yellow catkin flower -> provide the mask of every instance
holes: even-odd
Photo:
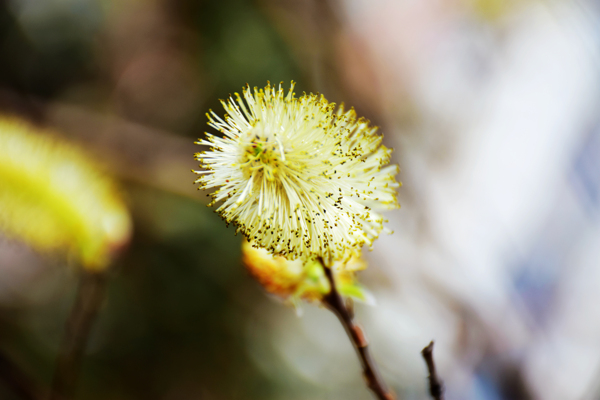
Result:
[[[467,4],[477,16],[489,22],[493,22],[498,20],[507,14],[518,5],[521,5],[526,2],[522,0],[467,0]]]
[[[357,117],[353,109],[347,110],[327,101],[323,96],[308,94],[295,98],[292,87],[286,95],[280,85],[278,89],[269,85],[262,89],[245,87],[242,98],[238,95],[222,103],[227,113],[224,120],[213,112],[209,113],[209,125],[221,132],[222,137],[207,133],[207,138],[195,143],[210,147],[209,151],[195,154],[204,170],[195,172],[202,176],[196,181],[204,189],[218,188],[212,195],[213,203],[222,202],[217,211],[227,223],[234,223],[244,236],[269,252],[293,260],[299,258],[306,260],[321,256],[329,267],[335,260],[348,259],[359,254],[363,245],[371,245],[384,228],[384,218],[377,210],[397,208],[396,189],[399,185],[394,177],[398,170],[398,165],[389,165],[391,150],[382,145],[382,138],[366,119]]]
[[[294,305],[299,299],[312,302],[320,301],[330,290],[330,286],[320,263],[314,260],[303,261],[299,260],[289,260],[280,256],[274,256],[265,249],[254,247],[248,242],[244,241],[242,247],[243,262],[250,273],[263,287],[267,292],[289,301]],[[335,262],[332,267],[336,280],[336,285],[341,294],[352,297],[365,302],[372,302],[372,297],[365,289],[356,282],[355,271],[364,269],[367,265],[359,258],[352,258],[347,263]]]
[[[130,235],[131,225],[129,214],[110,180],[98,171],[95,165],[75,148],[51,138],[48,133],[17,119],[4,118],[0,120],[0,230],[5,236],[23,241],[40,252],[61,252],[73,257],[86,268],[94,270],[102,269],[108,265],[111,252],[126,243]]]

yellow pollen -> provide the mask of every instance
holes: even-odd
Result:
[[[252,140],[244,145],[245,149],[242,155],[240,163],[246,177],[249,177],[256,172],[258,178],[262,173],[271,182],[275,180],[279,170],[285,163],[285,155],[282,143],[276,139],[261,139],[255,136]]]

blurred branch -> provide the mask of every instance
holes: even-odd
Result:
[[[3,352],[0,352],[0,377],[6,384],[10,388],[23,399],[28,400],[41,400],[43,399],[41,387],[13,361],[8,355]]]
[[[115,116],[105,115],[79,106],[60,103],[47,103],[39,99],[0,89],[0,109],[3,113],[23,115],[34,123],[42,122],[49,127],[54,129],[57,136],[75,143],[102,162],[104,167],[115,176],[154,187],[205,202],[206,196],[198,196],[193,185],[195,177],[190,170],[199,166],[192,156],[199,151],[199,147],[193,144],[193,140],[178,136],[170,132],[141,125]]]
[[[79,144],[102,160],[106,161],[106,165],[115,175],[161,189],[196,199],[206,197],[196,195],[193,182],[196,178],[190,170],[199,167],[193,156],[199,149],[190,138],[179,137],[173,133],[147,127],[115,117],[109,117],[89,111],[80,107],[61,104],[50,104],[46,114],[46,122],[57,129],[59,134],[70,140]]]
[[[285,0],[260,0],[258,4],[269,18],[282,37],[288,44],[295,55],[298,64],[303,71],[306,79],[311,82],[311,86],[320,92],[327,94],[329,99],[346,98],[341,92],[345,88],[339,83],[340,75],[337,70],[336,59],[336,42],[342,27],[333,4],[328,1],[320,0],[308,0],[300,2]]]
[[[331,268],[326,267],[322,259],[320,260],[331,288],[330,292],[323,298],[322,303],[336,315],[344,327],[360,359],[363,370],[363,374],[366,381],[367,385],[379,400],[391,400],[396,399],[394,395],[387,387],[377,369],[376,364],[371,355],[366,337],[361,327],[353,322],[353,314],[346,305],[336,286]]]
[[[300,81],[308,82],[311,89],[324,94],[328,100],[338,103],[343,102],[355,108],[359,114],[368,118],[378,125],[383,123],[383,111],[377,67],[369,55],[369,48],[348,22],[343,1],[335,0],[308,0],[302,1],[280,0],[259,0],[257,3],[288,45],[304,75]]]
[[[429,380],[429,390],[431,397],[435,400],[443,400],[444,398],[443,392],[444,392],[443,384],[439,378],[436,370],[435,363],[433,357],[433,349],[434,343],[432,340],[429,345],[424,348],[421,353],[427,365],[428,370],[429,374],[428,378]]]
[[[74,394],[84,351],[87,343],[92,326],[95,320],[105,295],[107,275],[102,272],[96,272],[82,271],[77,296],[67,322],[65,331],[57,360],[55,374],[52,386],[51,400],[67,400],[72,398]]]

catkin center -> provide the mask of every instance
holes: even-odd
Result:
[[[284,146],[280,140],[274,135],[270,135],[265,132],[256,132],[256,127],[245,139],[243,145],[243,152],[241,156],[241,165],[245,174],[248,178],[256,173],[263,174],[268,181],[274,181],[286,162]]]

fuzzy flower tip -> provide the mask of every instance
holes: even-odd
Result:
[[[354,109],[347,110],[327,101],[322,95],[306,94],[295,98],[293,82],[287,95],[283,89],[268,85],[263,89],[245,87],[242,98],[236,93],[234,98],[222,102],[226,112],[224,120],[212,111],[208,115],[210,126],[221,132],[222,136],[207,133],[207,139],[199,139],[196,143],[211,148],[195,155],[204,170],[193,171],[202,176],[195,182],[205,189],[218,188],[212,194],[212,204],[220,203],[217,211],[227,223],[234,223],[240,232],[257,246],[267,249],[271,254],[285,257],[289,259],[322,257],[328,267],[336,260],[348,259],[359,254],[363,245],[371,245],[384,229],[385,218],[377,211],[398,208],[395,189],[399,186],[394,177],[399,170],[397,165],[389,165],[391,150],[382,145],[382,138],[366,119],[357,117]]]
[[[21,240],[40,252],[66,253],[87,269],[100,270],[108,266],[113,252],[128,241],[131,229],[130,216],[113,183],[78,149],[50,137],[48,133],[17,119],[0,117],[0,232],[8,237]]]

